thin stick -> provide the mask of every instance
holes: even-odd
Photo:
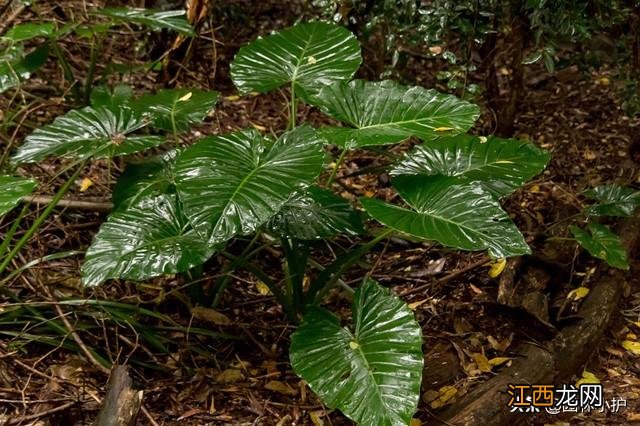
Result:
[[[57,203],[57,207],[100,212],[110,212],[113,208],[113,203],[109,202],[102,202],[66,199],[60,199]],[[26,203],[37,204],[45,204],[47,205],[52,203],[55,197],[46,195],[39,195],[37,196],[26,196],[22,198],[22,201]]]
[[[7,424],[9,425],[16,424],[20,424],[29,421],[33,420],[53,414],[60,411],[63,411],[77,404],[76,400],[68,403],[42,412],[16,418],[10,419]]]

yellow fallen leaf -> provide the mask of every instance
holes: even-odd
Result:
[[[178,101],[183,102],[187,101],[191,98],[193,93],[191,92],[189,92],[183,96],[182,97],[178,99]]]
[[[500,68],[499,71],[501,75],[506,75],[504,76],[511,74],[511,71],[507,68],[503,66],[503,67]]]
[[[488,140],[489,139],[485,136],[480,136],[479,139],[480,143],[483,144],[487,142]]]
[[[628,340],[637,340],[638,338],[638,336],[634,333],[630,333],[632,332],[628,333],[627,333],[625,337],[627,341]]]
[[[360,346],[357,342],[353,341],[349,342],[349,347],[353,350],[357,350]]]
[[[567,296],[567,299],[576,301],[582,299],[588,295],[590,291],[590,289],[586,287],[580,287],[570,291]]]
[[[438,397],[430,403],[431,409],[436,409],[444,406],[452,402],[457,393],[457,389],[453,386],[444,386],[438,390]]]
[[[412,418],[409,424],[409,426],[422,426],[422,424],[421,420],[416,418]]]
[[[428,301],[430,299],[425,299],[421,300],[408,304],[408,306],[411,310],[415,310],[416,309],[420,306]]]
[[[259,280],[256,283],[256,288],[260,295],[261,295],[265,296],[270,294],[271,292],[269,288],[263,281]]]
[[[488,363],[492,366],[498,366],[503,364],[507,362],[513,358],[505,357],[495,357],[490,359],[489,358]]]
[[[604,86],[609,86],[610,82],[610,79],[606,77],[602,77],[596,80],[596,84]]]
[[[276,380],[272,380],[267,383],[264,387],[269,390],[274,391],[280,393],[284,395],[293,396],[297,395],[298,391],[287,384]]]
[[[499,276],[504,270],[506,266],[506,258],[502,258],[490,263],[490,268],[488,272],[489,277],[491,278],[495,278]]]
[[[236,382],[240,381],[244,379],[244,375],[242,371],[234,368],[230,368],[223,371],[216,375],[215,380],[218,383],[223,384],[227,384]]]
[[[582,378],[580,379],[576,382],[576,386],[578,387],[583,384],[599,384],[600,380],[592,373],[586,370],[584,370],[582,374]]]
[[[434,131],[439,132],[443,132],[455,130],[454,128],[448,127],[438,127],[434,129]]]
[[[435,55],[437,55],[441,53],[443,49],[442,48],[441,46],[432,46],[430,47],[429,48],[429,52]]]
[[[200,306],[197,306],[191,309],[191,313],[193,317],[201,320],[206,321],[213,323],[217,325],[227,325],[231,324],[231,320],[225,315],[213,309],[208,308]]]
[[[376,193],[375,191],[367,190],[364,193],[364,195],[365,197],[370,198],[374,197]]]
[[[263,132],[267,131],[267,128],[264,126],[251,122],[249,123],[256,129]]]
[[[90,178],[86,177],[84,178],[83,178],[80,184],[80,188],[79,191],[82,192],[86,191],[89,188],[94,185],[94,183]]]
[[[540,186],[537,184],[533,184],[529,189],[530,192],[536,193],[540,192]]]
[[[321,417],[325,414],[321,411],[311,411],[310,413],[309,411],[309,416],[314,426],[324,426],[324,422]]]
[[[253,91],[249,92],[250,97],[251,96],[255,96],[254,97],[259,95],[261,93],[254,91]]]
[[[317,63],[317,60],[312,56],[310,56],[307,61],[309,65],[312,65]]]
[[[224,97],[225,100],[230,101],[236,101],[240,99],[240,96],[236,95],[232,95]]]
[[[480,353],[475,353],[473,354],[472,355],[474,360],[479,370],[483,372],[491,372],[491,366],[489,362],[489,361],[484,354]]]
[[[630,352],[631,353],[636,356],[640,356],[640,342],[636,341],[626,340],[624,340],[621,344],[623,348]]]

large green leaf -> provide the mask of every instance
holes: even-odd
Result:
[[[434,240],[446,246],[473,251],[488,250],[490,256],[498,258],[528,254],[530,250],[522,235],[506,213],[502,210],[492,194],[476,183],[466,184],[456,184],[454,178],[418,175],[397,177],[393,183],[399,193],[412,209],[408,209],[378,200],[363,198],[361,201],[365,209],[373,218],[386,225],[401,232],[423,239]]]
[[[15,42],[20,42],[39,37],[49,38],[57,34],[56,25],[52,22],[42,22],[38,23],[25,23],[14,26],[2,36],[3,39]]]
[[[36,180],[24,178],[4,175],[0,175],[0,217],[7,213],[17,205],[23,196],[29,195],[35,188],[37,184]]]
[[[391,175],[441,175],[455,177],[457,183],[461,184],[478,181],[497,197],[507,195],[543,170],[549,159],[549,154],[532,144],[518,140],[466,135],[458,135],[418,146],[406,155],[405,159],[391,171]]]
[[[596,204],[588,207],[584,210],[588,215],[605,216],[619,216],[624,217],[632,215],[637,207],[640,206],[640,191],[636,191],[630,188],[612,184],[610,185],[604,185],[593,188],[585,193],[588,197],[600,201]]]
[[[84,158],[93,157],[106,157],[129,154],[159,145],[165,140],[161,137],[144,135],[140,136],[130,134],[148,125],[148,120],[136,114],[128,108],[111,109],[104,107],[86,107],[80,110],[72,110],[62,116],[57,117],[53,123],[37,129],[27,137],[13,158],[14,163],[39,161],[51,155],[59,156]]]
[[[153,157],[142,162],[134,163],[129,164],[119,178],[114,189],[112,198],[115,210],[135,204],[143,198],[155,195],[171,193],[175,193],[175,185],[174,170],[175,164],[178,154],[178,150],[172,150],[162,155]]]
[[[36,71],[44,65],[48,57],[49,50],[48,45],[44,45],[23,57],[20,52],[12,51],[0,58],[0,93],[17,86],[23,81],[28,79],[32,73]]]
[[[246,130],[232,134],[205,138],[185,150],[179,158],[176,167],[176,183],[178,192],[185,206],[185,212],[199,232],[213,244],[226,241],[235,235],[251,233],[277,213],[293,193],[302,189],[311,183],[321,171],[324,159],[322,141],[311,127],[303,126],[287,132],[272,143],[253,130]]]
[[[86,260],[82,268],[83,284],[88,285],[97,285],[111,278],[123,278],[135,280],[144,280],[158,275],[182,272],[202,263],[213,253],[213,249],[199,237],[183,214],[179,200],[175,194],[165,194],[157,196],[145,198],[126,209],[112,213],[100,229],[86,255]]]
[[[293,84],[295,92],[305,98],[315,93],[323,86],[336,81],[349,80],[358,68],[361,62],[360,47],[354,35],[345,28],[321,22],[299,24],[263,38],[259,38],[250,44],[241,48],[231,64],[231,75],[235,84],[241,92],[257,91],[262,93],[270,91],[287,84]]]
[[[295,372],[307,382],[312,390],[331,408],[338,408],[347,416],[359,424],[369,426],[385,426],[408,425],[417,407],[419,398],[423,363],[421,329],[407,305],[371,279],[366,279],[354,296],[353,307],[353,328],[341,327],[340,320],[327,310],[311,306],[300,326],[291,337],[290,359]]]
[[[328,238],[338,234],[347,234],[356,235],[364,232],[361,216],[349,203],[329,190],[313,186],[304,191],[299,192],[293,195],[273,218],[268,222],[268,228],[275,233],[290,238],[308,240]]]
[[[106,16],[118,21],[134,23],[144,25],[154,30],[169,29],[185,35],[194,35],[194,31],[192,27],[186,19],[186,12],[183,10],[173,10],[165,11],[141,8],[131,8],[120,7],[116,8],[106,8],[100,9],[97,13],[101,15]]]
[[[605,261],[611,266],[625,270],[629,270],[629,265],[626,251],[622,245],[620,238],[605,226],[594,222],[588,223],[589,233],[573,225],[570,229],[577,242],[593,256]]]
[[[169,89],[160,91],[155,95],[145,95],[133,103],[132,107],[141,113],[146,113],[150,115],[153,121],[152,125],[156,128],[168,131],[183,131],[188,130],[189,126],[193,124],[202,122],[210,111],[213,110],[218,98],[218,92],[213,91],[207,92],[196,89]]]
[[[403,86],[393,81],[371,82],[360,80],[355,80],[348,83],[344,82],[337,83],[324,87],[312,101],[326,113],[352,127],[324,127],[321,132],[331,143],[347,147],[354,147],[395,143],[400,142],[412,136],[428,141],[442,136],[465,132],[472,126],[479,115],[479,108],[475,105],[446,94],[416,86],[412,87]]]
[[[133,91],[131,87],[127,85],[120,84],[110,88],[105,85],[93,87],[90,96],[90,100],[91,106],[95,108],[100,107],[106,107],[113,110],[116,108],[120,108],[128,105],[133,96]]]

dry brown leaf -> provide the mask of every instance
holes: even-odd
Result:
[[[324,426],[324,422],[322,419],[323,414],[324,416],[324,411],[311,411],[310,413],[309,411],[309,416],[314,426]]]
[[[219,373],[215,378],[215,382],[222,384],[228,384],[240,381],[244,379],[245,377],[242,371],[238,369],[233,368],[229,368]]]
[[[280,393],[284,395],[292,396],[296,396],[298,394],[297,390],[285,383],[276,380],[272,380],[267,383],[264,387],[269,390],[274,391]]]
[[[225,315],[213,309],[200,306],[197,306],[191,309],[191,313],[194,318],[205,321],[213,323],[217,325],[227,325],[231,324],[231,320]]]

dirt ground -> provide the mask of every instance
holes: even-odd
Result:
[[[352,424],[339,413],[325,408],[291,369],[288,360],[288,340],[293,329],[274,300],[252,275],[238,270],[216,310],[231,320],[227,325],[192,316],[186,283],[179,277],[163,277],[145,283],[111,282],[97,289],[81,289],[78,270],[83,258],[82,254],[39,264],[14,281],[0,297],[0,425],[58,425],[89,424],[97,413],[108,376],[88,360],[87,352],[130,366],[136,386],[144,391],[144,409],[138,424],[193,425],[331,425]],[[575,311],[581,302],[564,306],[570,289],[592,286],[599,263],[562,239],[585,198],[580,194],[588,187],[613,181],[639,187],[640,118],[625,116],[615,82],[615,68],[584,72],[570,67],[550,76],[541,66],[528,67],[525,88],[519,99],[515,136],[531,141],[553,153],[551,163],[545,172],[504,203],[535,252],[520,268],[524,279],[540,279],[549,295],[549,312]],[[491,358],[518,356],[512,349],[523,341],[544,345],[562,321],[553,316],[544,319],[529,311],[497,305],[498,280],[489,277],[484,255],[453,251],[434,244],[413,242],[396,237],[382,243],[343,279],[355,286],[366,272],[411,303],[423,330],[426,361],[421,403],[416,417],[424,424],[437,424],[441,408],[434,404],[434,392],[453,385],[456,394],[442,403],[447,406],[509,365],[509,360],[483,372],[476,354]],[[188,59],[177,55],[175,62],[184,61],[175,82],[178,87],[195,87],[221,91],[221,100],[209,120],[183,137],[185,145],[200,136],[253,127],[279,130],[288,117],[284,93],[238,97],[229,78],[229,63],[239,46],[257,36],[293,23],[303,10],[273,1],[254,8],[248,17],[233,19],[249,6],[239,0],[213,32],[205,30]],[[521,415],[525,424],[640,424],[640,361],[619,345],[628,334],[640,334],[640,262],[634,258],[622,300],[606,335],[584,367],[601,381],[606,399],[621,398],[627,402],[618,412],[564,414],[556,416]],[[68,209],[53,214],[18,260],[20,264],[54,252],[86,249],[106,213]],[[60,95],[68,89],[59,67],[52,61],[22,89],[30,106],[19,114],[20,125],[1,128],[13,147],[30,131],[71,107]],[[392,199],[388,176],[358,171],[385,163],[378,153],[359,151],[350,154],[340,170],[334,189],[353,201],[362,195]],[[77,186],[68,198],[105,202],[125,164],[119,161],[112,167],[98,160],[83,174],[96,184],[84,193]],[[102,69],[109,63],[143,62],[137,53],[121,48],[142,42],[140,33],[124,31],[105,42]],[[37,176],[51,194],[65,179],[55,175],[64,164],[53,160],[19,169],[18,173]],[[166,78],[161,72],[135,71],[120,79],[140,92],[162,85]],[[407,64],[416,81],[433,82],[435,69],[426,59],[414,58]],[[72,59],[73,68],[86,69],[86,46],[65,39],[60,43]],[[204,266],[205,286],[212,285],[226,261],[216,256]],[[350,312],[346,296],[336,290],[326,304],[346,318]],[[283,259],[276,248],[265,252],[260,261],[277,272]],[[300,117],[317,124],[327,121],[316,110],[301,106]],[[496,123],[487,111],[475,131],[488,135]],[[314,249],[314,258],[321,263],[334,255],[320,242]],[[19,102],[17,97],[1,96],[0,105],[5,114]],[[58,17],[53,5],[39,7],[41,17]],[[167,40],[151,35],[150,45],[165,46]],[[27,10],[16,22],[38,18]],[[338,241],[343,248],[357,244],[357,239]],[[0,233],[10,224],[10,218],[0,224]]]

